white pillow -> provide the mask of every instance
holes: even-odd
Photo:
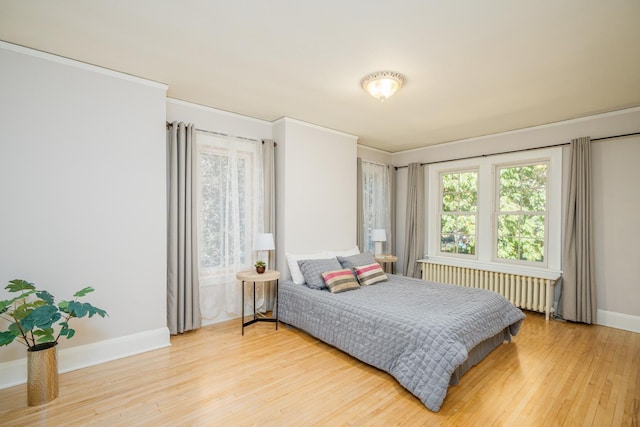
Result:
[[[340,256],[342,257],[346,257],[360,254],[360,251],[357,245],[352,248],[344,251],[328,251],[329,254],[336,257]]]
[[[319,253],[309,254],[293,254],[287,253],[286,256],[287,262],[292,279],[294,283],[301,285],[305,283],[305,280],[303,275],[298,264],[298,260],[319,259],[330,259],[335,257],[328,252],[324,251]]]

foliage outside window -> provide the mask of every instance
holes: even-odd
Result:
[[[477,235],[476,230],[478,206],[478,171],[466,171],[462,172],[440,173],[441,202],[440,223],[440,252],[445,253],[468,255],[475,255]]]
[[[497,167],[498,184],[497,243],[497,259],[504,260],[523,261],[540,263],[544,262],[547,218],[547,163],[541,163],[532,165]]]

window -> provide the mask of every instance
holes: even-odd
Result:
[[[390,225],[390,203],[389,174],[388,167],[385,165],[364,161],[362,161],[362,198],[364,217],[364,248],[360,248],[361,252],[368,251],[374,252],[374,243],[371,239],[372,230],[377,229],[385,229],[387,242],[383,242],[382,249],[382,253],[390,253],[388,242],[390,241],[392,231]]]
[[[235,272],[243,268],[250,268],[252,261],[252,242],[262,216],[258,206],[261,199],[261,169],[258,161],[259,147],[257,143],[236,140],[200,133],[198,137],[198,180],[198,252],[200,267],[201,284],[212,284],[206,279],[234,276]]]
[[[463,172],[448,172],[440,174],[440,190],[441,198],[439,219],[440,221],[440,252],[454,254],[475,255],[476,241],[477,207],[477,175],[477,171],[467,171]]]
[[[498,199],[496,204],[498,208],[497,216],[497,258],[501,260],[509,260],[533,262],[540,263],[544,261],[546,233],[547,211],[546,207],[547,193],[547,163],[518,166],[506,166],[497,168],[497,191]]]
[[[516,263],[519,268],[540,268],[559,270],[561,254],[561,234],[562,147],[550,148],[446,162],[429,165],[428,178],[427,253],[429,257],[447,263],[500,271],[511,271]]]

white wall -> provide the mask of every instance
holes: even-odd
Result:
[[[168,122],[181,121],[187,123],[194,123],[198,129],[223,133],[232,136],[249,138],[259,140],[272,138],[272,124],[270,122],[249,117],[175,99],[167,98],[166,103],[166,116]]]
[[[284,253],[311,253],[323,250],[346,250],[356,245],[356,169],[357,137],[288,118],[284,118],[274,122],[274,139],[278,142],[277,155],[277,201],[278,253],[277,266],[285,277],[289,277]]]
[[[640,317],[640,257],[638,253],[640,238],[638,215],[640,211],[640,191],[638,187],[638,163],[640,159],[640,136],[612,140],[592,142],[593,189],[594,193],[593,207],[595,246],[598,317],[599,321],[615,315],[614,313]],[[640,322],[636,330],[640,333]]]
[[[391,164],[392,160],[392,154],[388,152],[360,145],[357,145],[357,157],[359,157],[366,161],[383,164]]]
[[[640,229],[634,227],[634,214],[640,210],[640,194],[631,183],[637,181],[637,163],[640,158],[640,146],[638,137],[593,142],[594,222],[595,235],[598,323],[628,329],[640,331],[640,299],[638,254],[631,246],[640,239]],[[397,166],[403,166],[411,162],[429,162],[565,143],[577,137],[590,135],[592,139],[640,131],[640,107],[626,110],[477,138],[392,154],[392,163]],[[405,202],[407,168],[399,168],[397,182],[398,200],[397,220],[398,248],[402,248],[404,240]],[[402,265],[403,254],[400,249],[398,265]]]
[[[71,298],[74,292],[89,284],[97,289],[87,300],[106,310],[110,318],[77,319],[72,325],[78,333],[71,341],[62,340],[59,346],[61,371],[168,345],[169,335],[166,325],[166,200],[165,177],[165,86],[0,42],[0,201],[0,279],[3,287],[10,279],[21,278],[34,282],[59,298]],[[24,346],[14,343],[0,349],[0,387],[24,381],[27,370],[19,368],[25,357]],[[9,294],[2,288],[0,298],[6,298]],[[67,350],[75,356],[63,357]]]

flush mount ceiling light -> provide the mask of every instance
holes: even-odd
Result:
[[[368,92],[372,96],[383,101],[393,95],[403,85],[405,78],[402,74],[390,71],[381,71],[366,76],[361,80],[361,84],[364,90]]]

